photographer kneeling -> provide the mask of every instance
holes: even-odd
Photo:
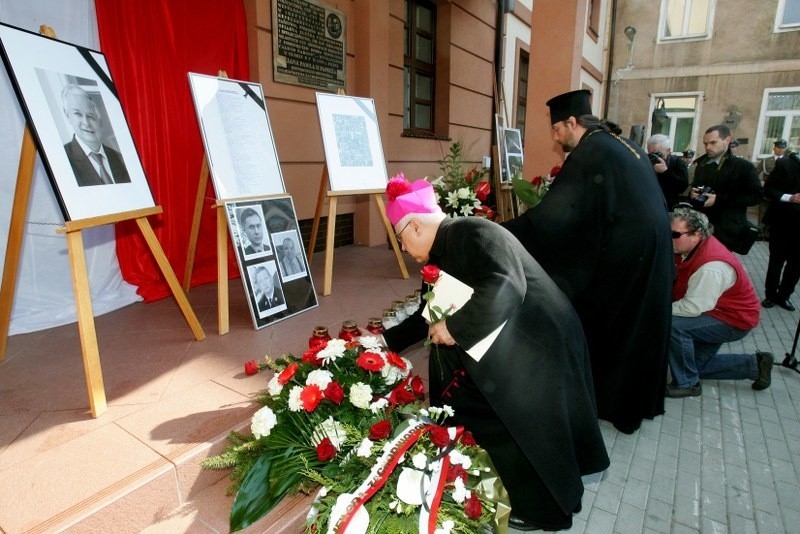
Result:
[[[647,150],[650,161],[657,176],[658,182],[666,201],[667,209],[672,209],[677,203],[681,194],[687,189],[689,182],[689,175],[687,166],[682,158],[671,153],[672,141],[668,136],[661,134],[654,134],[647,140]]]
[[[741,340],[758,324],[760,316],[760,303],[750,280],[737,258],[710,233],[708,218],[703,214],[690,208],[678,207],[672,213],[671,227],[677,274],[673,288],[672,321],[669,360],[672,383],[667,389],[666,396],[676,398],[702,395],[700,379],[753,379],[752,389],[762,390],[770,387],[773,356],[768,352],[757,352],[753,354],[718,354],[721,344]]]

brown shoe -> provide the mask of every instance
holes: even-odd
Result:
[[[666,396],[672,398],[680,398],[696,396],[700,396],[702,392],[701,384],[699,382],[694,385],[690,387],[686,388],[671,387],[667,387],[666,392]]]
[[[768,388],[771,384],[771,373],[774,361],[773,360],[773,354],[769,352],[756,352],[756,356],[759,373],[757,378],[752,385],[752,389],[757,390],[763,390]]]

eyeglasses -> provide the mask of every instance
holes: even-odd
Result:
[[[412,221],[413,219],[407,222],[401,230],[400,232],[396,233],[395,234],[396,239],[398,243],[398,244],[402,245],[401,235],[409,225]]]
[[[692,233],[693,231],[689,230],[691,231],[682,232],[672,231],[671,234],[672,239],[678,239],[684,235]]]

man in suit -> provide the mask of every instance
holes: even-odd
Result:
[[[765,283],[766,298],[761,302],[764,307],[771,308],[776,304],[785,310],[794,311],[795,307],[789,300],[800,278],[800,157],[793,152],[776,160],[774,168],[767,178],[765,185],[765,196],[770,202],[765,218],[770,230],[769,250],[770,254]]]
[[[285,238],[283,242],[282,251],[282,255],[280,259],[283,272],[285,276],[297,274],[304,271],[303,262],[296,250],[294,242],[289,238]]]
[[[687,188],[689,184],[689,173],[686,165],[682,158],[672,153],[672,140],[665,134],[654,134],[646,142],[648,156],[656,174],[658,182],[666,201],[668,209],[672,209],[678,202],[680,196]]]
[[[265,235],[263,222],[261,217],[257,211],[251,207],[247,207],[240,212],[239,217],[240,226],[243,229],[249,243],[249,245],[245,247],[244,252],[246,256],[270,252],[264,243],[264,239]]]
[[[259,311],[263,312],[267,310],[284,304],[284,299],[281,290],[274,286],[271,275],[266,267],[260,266],[255,269],[255,286],[259,293],[257,304]]]
[[[63,110],[74,133],[72,138],[64,147],[79,186],[108,185],[118,183],[131,183],[121,153],[102,143],[103,120],[96,106],[86,91],[76,84],[67,84],[61,91]]]

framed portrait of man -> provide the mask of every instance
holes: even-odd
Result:
[[[521,134],[520,129],[510,128],[504,128],[504,146],[506,169],[506,174],[511,181],[522,172],[523,160],[523,152]]]
[[[225,202],[229,227],[254,327],[259,329],[318,306],[316,294],[291,196],[286,195]],[[260,242],[260,250],[255,251],[253,245]],[[257,226],[257,230],[250,226]]]
[[[104,56],[98,52],[0,23],[0,44],[3,60],[63,213],[65,220],[76,220],[152,207],[155,203],[141,163]]]

